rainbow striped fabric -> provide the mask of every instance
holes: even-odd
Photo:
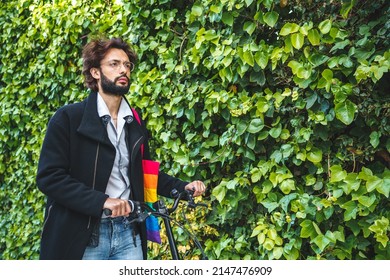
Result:
[[[156,161],[148,160],[143,160],[144,184],[144,195],[145,203],[152,207],[152,204],[157,201],[157,183],[158,179],[159,167],[160,163]],[[160,227],[157,217],[150,215],[146,220],[147,240],[161,244]]]
[[[145,203],[149,205],[153,209],[152,204],[157,201],[157,185],[158,181],[159,167],[160,163],[156,161],[142,159],[144,178],[144,197]],[[146,226],[147,240],[161,244],[160,228],[157,217],[151,215],[145,220]],[[134,116],[139,124],[141,125],[141,120],[137,112],[134,108],[131,108]],[[142,158],[144,153],[144,147],[142,143],[141,148]]]

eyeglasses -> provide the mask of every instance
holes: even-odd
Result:
[[[107,61],[109,62],[102,64],[110,67],[114,70],[119,70],[122,64],[125,68],[125,69],[130,71],[131,73],[134,69],[134,63],[126,61],[124,62],[122,62],[118,60],[113,60],[111,61]]]

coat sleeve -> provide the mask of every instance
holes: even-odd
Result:
[[[42,147],[38,165],[37,175],[36,177],[38,188],[51,199],[67,208],[89,216],[93,216],[97,217],[101,215],[102,211],[103,205],[108,196],[101,192],[94,190],[89,186],[72,177],[70,172],[71,168],[70,155],[70,121],[65,111],[60,109],[52,118],[49,123]]]

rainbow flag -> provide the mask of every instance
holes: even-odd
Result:
[[[152,207],[152,204],[157,201],[157,187],[159,168],[160,163],[156,161],[148,160],[142,160],[144,176],[144,195],[145,203]],[[160,227],[157,217],[151,215],[145,220],[146,226],[147,236],[147,240],[161,244]]]

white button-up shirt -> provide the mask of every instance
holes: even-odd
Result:
[[[128,174],[129,174],[129,153],[126,144],[124,127],[126,122],[125,118],[129,116],[133,117],[133,114],[127,102],[123,98],[119,108],[117,122],[117,127],[115,127],[114,121],[110,114],[107,106],[100,94],[98,94],[97,102],[97,106],[99,117],[102,117],[106,115],[110,116],[110,120],[107,126],[107,132],[110,140],[116,150],[115,160],[108,183],[106,190],[106,194],[113,198],[117,198],[128,199],[130,194],[130,182]]]

